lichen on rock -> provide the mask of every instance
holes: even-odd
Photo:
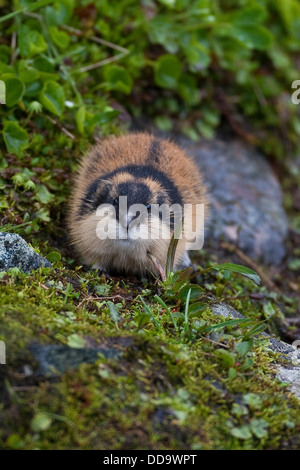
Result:
[[[24,272],[31,272],[41,267],[51,267],[50,262],[34,251],[34,249],[30,247],[24,239],[17,234],[11,233],[0,232],[0,271],[6,271],[12,268],[18,268]]]

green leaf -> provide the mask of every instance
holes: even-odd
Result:
[[[79,335],[75,333],[68,336],[67,341],[68,346],[72,348],[79,349],[84,348],[86,344],[85,340]]]
[[[51,262],[59,262],[61,260],[61,256],[59,252],[54,251],[50,252],[47,256],[47,260]]]
[[[261,439],[267,436],[268,435],[267,428],[269,426],[267,422],[263,419],[252,419],[250,423],[250,428],[253,434],[259,439]]]
[[[134,317],[134,319],[137,323],[138,327],[138,330],[142,328],[151,321],[152,316],[146,313],[140,312]]]
[[[172,129],[173,125],[172,121],[169,117],[165,116],[157,116],[155,119],[155,123],[158,128],[163,131],[169,131]]]
[[[268,302],[264,304],[263,309],[265,315],[268,319],[272,317],[276,312],[275,308],[274,307],[272,302],[268,301]]]
[[[234,427],[230,430],[230,434],[235,437],[244,440],[251,439],[252,435],[250,428],[248,425],[243,425],[239,427]]]
[[[34,417],[31,422],[31,429],[35,432],[45,431],[46,430],[50,428],[52,421],[52,420],[46,413],[40,412],[34,416]]]
[[[36,80],[40,77],[40,72],[32,67],[30,64],[31,60],[20,60],[18,64],[18,69],[19,75],[23,82],[28,83],[32,82]]]
[[[112,319],[115,323],[118,323],[120,319],[120,316],[118,311],[115,306],[113,302],[109,301],[108,303],[109,307],[110,315]]]
[[[46,7],[44,16],[46,23],[50,26],[56,26],[60,24],[68,24],[72,14],[74,6],[74,0],[65,0],[60,2],[56,1],[52,7]]]
[[[271,32],[263,26],[257,25],[244,25],[242,26],[233,26],[231,29],[231,35],[233,36],[249,48],[253,48],[261,50],[267,50],[271,45],[273,41],[273,36]]]
[[[108,89],[112,90],[116,90],[126,94],[130,94],[133,84],[132,79],[126,69],[120,66],[116,65],[111,65],[110,67],[106,67],[104,74],[105,81],[107,82]]]
[[[249,338],[252,336],[257,335],[257,334],[262,332],[263,331],[267,328],[265,321],[262,321],[255,325],[249,330],[247,332],[244,336],[244,339]]]
[[[170,54],[166,54],[159,57],[155,64],[154,69],[154,73],[155,83],[161,87],[166,88],[176,88],[178,84],[178,81],[181,75],[181,65],[178,59],[174,56]]]
[[[198,89],[197,82],[196,78],[194,76],[190,75],[183,75],[180,79],[178,86],[178,90],[183,99],[190,105],[194,105],[199,103],[201,99],[201,96]]]
[[[0,78],[4,81],[6,88],[6,106],[11,107],[18,103],[22,99],[25,89],[25,87],[23,81],[15,75],[13,74],[5,74]]]
[[[255,4],[242,9],[238,10],[231,14],[227,18],[231,24],[242,26],[247,25],[252,25],[256,26],[259,22],[260,23],[265,19],[267,14],[266,9],[262,5]],[[286,0],[284,0],[285,4]]]
[[[198,333],[202,333],[202,332],[206,331],[207,326],[207,322],[203,320],[201,322],[199,319],[195,318],[192,321],[192,327],[197,330]]]
[[[228,378],[231,380],[235,378],[237,374],[237,372],[235,368],[233,367],[229,367],[228,372]]]
[[[61,49],[66,49],[69,45],[70,41],[70,37],[69,36],[66,32],[62,31],[61,31],[55,26],[49,26],[49,31],[51,38],[55,45],[56,45]]]
[[[11,48],[5,45],[0,45],[0,62],[1,62],[8,65],[10,60],[11,52]]]
[[[300,16],[300,6],[298,0],[279,0],[281,1],[274,2],[274,6],[279,12],[283,22],[288,32],[292,34],[296,32],[297,22]]]
[[[28,135],[25,129],[21,128],[16,122],[12,121],[5,121],[3,128],[3,136],[8,152],[16,155],[20,157],[25,149],[28,147],[29,141]]]
[[[84,124],[85,120],[86,110],[85,106],[81,106],[76,113],[75,117],[77,128],[79,133],[82,134],[84,133]]]
[[[36,193],[36,197],[41,203],[46,204],[50,203],[53,200],[54,196],[54,195],[50,193],[46,186],[42,184],[38,184],[37,187]]]
[[[198,316],[199,316],[198,314],[204,310],[207,306],[207,304],[198,302],[191,305],[190,304],[189,311],[189,317]]]
[[[235,364],[236,360],[236,355],[224,349],[217,349],[215,352],[216,355],[221,358],[222,362],[222,366],[226,368],[230,368],[231,367]]]
[[[93,126],[92,127],[96,126],[100,126],[107,123],[111,121],[120,114],[120,111],[112,109],[101,112],[102,113],[97,113],[89,118],[90,119],[87,119],[89,125]],[[88,113],[86,113],[87,118],[88,117]]]
[[[209,66],[211,60],[210,53],[207,47],[200,43],[198,37],[196,36],[191,38],[188,44],[184,47],[184,51],[189,64],[189,67],[192,72],[197,72],[198,68],[205,69]]]
[[[25,96],[32,97],[39,97],[41,91],[43,86],[43,84],[41,80],[37,80],[30,83],[26,84]]]
[[[43,57],[38,57],[34,59],[32,64],[34,68],[38,70],[39,71],[47,73],[53,73],[55,69],[55,65],[53,61],[49,58]]]
[[[107,296],[109,294],[111,287],[109,285],[105,284],[102,284],[95,286],[95,291],[98,295],[103,296]]]
[[[172,278],[172,287],[175,291],[182,287],[183,283],[185,283],[190,277],[193,271],[193,268],[191,267],[187,267],[180,271],[175,272]]]
[[[247,353],[251,348],[253,343],[252,341],[243,341],[235,344],[235,349],[240,357],[245,357]]]
[[[198,298],[203,295],[203,289],[201,286],[194,284],[189,284],[182,287],[178,294],[178,298],[183,302],[185,302],[186,301],[189,290],[191,290],[190,297],[191,300],[194,300]]]
[[[39,54],[43,52],[47,49],[47,44],[44,39],[42,35],[38,31],[31,29],[28,25],[24,25],[19,28],[18,35],[18,42],[20,53],[22,57],[31,57],[35,55]]]
[[[160,3],[170,8],[174,8],[176,4],[176,0],[159,0],[159,4]]]
[[[300,258],[295,258],[290,261],[288,265],[289,269],[296,271],[300,270]]]
[[[60,116],[64,110],[65,104],[65,97],[63,88],[57,83],[53,81],[47,81],[44,85],[40,95],[40,100],[44,107],[49,111],[58,116]]]
[[[255,409],[262,409],[263,404],[263,400],[262,396],[255,393],[250,393],[252,392],[245,394],[242,397],[242,399],[243,403],[247,404],[250,408]]]
[[[176,54],[179,49],[180,40],[181,36],[181,31],[180,27],[173,23],[175,22],[170,22],[169,15],[156,15],[148,22],[147,26],[149,31],[149,38],[152,43],[157,44],[161,44],[165,50],[171,54]]]
[[[24,448],[25,443],[22,439],[18,434],[12,434],[8,437],[7,442],[8,446],[14,449],[21,449],[23,446]]]
[[[219,271],[228,270],[228,271],[238,273],[243,275],[250,279],[258,285],[260,284],[261,279],[259,275],[254,271],[246,267],[239,265],[228,263],[224,263],[224,264],[213,266],[213,269],[215,269]]]

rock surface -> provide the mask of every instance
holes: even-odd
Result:
[[[35,252],[26,242],[23,238],[16,234],[10,233],[0,232],[0,271],[5,271],[11,268],[17,267],[24,272],[30,272],[43,266],[47,267],[51,267],[51,264],[44,258]]]
[[[176,139],[189,155],[193,156],[204,174],[209,193],[211,206],[209,219],[207,223],[206,241],[215,242],[223,238],[236,245],[249,256],[257,259],[268,265],[279,265],[286,253],[284,244],[288,229],[287,218],[282,203],[282,192],[279,183],[266,159],[254,149],[238,141],[224,142],[220,140],[204,140],[196,144],[183,136]]]
[[[36,373],[38,375],[42,375],[50,376],[55,375],[58,373],[63,373],[70,368],[76,368],[83,363],[91,364],[95,363],[99,356],[99,354],[103,355],[106,359],[119,359],[123,354],[121,350],[114,347],[103,346],[95,347],[73,348],[67,346],[62,346],[54,344],[46,345],[36,343],[31,344],[29,349],[34,356],[36,361],[38,362],[39,367]]]
[[[270,345],[270,349],[280,354],[279,358],[280,358],[279,362],[275,366],[277,370],[277,378],[282,382],[288,382],[290,391],[293,392],[300,400],[300,353],[298,349],[282,341],[280,341],[264,333],[260,334],[265,338],[269,338]],[[246,318],[232,307],[222,302],[221,303],[217,303],[210,308],[215,315],[232,318]]]

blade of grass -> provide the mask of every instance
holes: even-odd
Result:
[[[170,316],[174,325],[175,330],[178,331],[178,328],[177,323],[174,317],[174,316],[169,308],[161,298],[157,295],[155,295],[154,298],[167,312]]]
[[[188,313],[190,300],[191,292],[191,288],[190,288],[187,295],[185,307],[185,325],[188,325]]]
[[[28,6],[10,13],[0,18],[0,23],[10,19],[21,13],[26,12],[31,12],[36,10],[42,7],[58,1],[59,0],[40,0],[39,2],[35,2],[32,6]]]
[[[254,321],[253,319],[245,318],[235,318],[237,319],[233,319],[222,322],[212,326],[208,326],[205,332],[210,332],[208,331],[215,330],[220,328],[224,328],[230,326],[235,326],[241,324],[253,323]]]
[[[158,327],[160,326],[158,321],[156,320],[151,312],[150,308],[148,306],[145,302],[141,295],[139,297],[141,301],[146,312],[151,318],[156,327]]]
[[[28,221],[30,222],[27,222],[20,224],[17,225],[7,224],[1,227],[0,230],[2,232],[8,233],[13,232],[17,232],[24,227],[32,224],[32,221]]]

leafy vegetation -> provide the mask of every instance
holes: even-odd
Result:
[[[11,2],[2,1],[0,56],[0,75],[6,86],[6,106],[0,106],[0,115],[3,123],[2,142],[10,157],[2,156],[1,169],[10,168],[4,172],[1,184],[6,196],[0,201],[4,209],[10,208],[13,216],[16,203],[13,193],[28,190],[34,203],[17,211],[23,222],[34,220],[33,229],[50,220],[49,209],[57,210],[65,196],[70,173],[79,154],[94,137],[125,131],[130,123],[130,117],[151,116],[161,129],[178,128],[192,138],[211,137],[222,126],[260,147],[268,154],[280,162],[287,151],[291,153],[299,140],[300,122],[298,110],[291,100],[291,83],[298,78],[297,58],[300,42],[299,33],[300,7],[297,1],[244,0],[233,2],[198,0],[157,1],[147,0],[139,2],[131,0],[93,2],[66,0],[59,2],[54,0],[35,2],[24,0],[16,1],[12,13]],[[60,172],[59,185],[56,179]]]
[[[161,281],[139,282],[114,278],[109,281],[81,267],[68,247],[64,225],[71,178],[81,154],[92,143],[102,137],[127,131],[134,119],[149,116],[160,129],[181,131],[193,139],[212,136],[219,131],[236,134],[263,149],[278,169],[285,168],[283,183],[287,193],[285,204],[291,213],[294,232],[300,234],[299,215],[288,192],[300,186],[300,175],[297,164],[285,165],[284,155],[296,152],[300,129],[299,110],[291,101],[291,82],[299,78],[300,6],[297,0],[194,1],[190,0],[94,0],[42,0],[37,2],[0,0],[0,79],[6,84],[6,104],[0,104],[1,133],[0,138],[0,206],[1,230],[20,233],[54,265],[53,269],[42,269],[29,275],[15,269],[0,275],[0,338],[6,341],[9,363],[1,371],[1,448],[44,449],[64,448],[239,449],[299,448],[299,404],[274,377],[273,362],[279,358],[268,350],[261,332],[277,333],[278,324],[283,318],[280,308],[292,313],[297,309],[298,301],[293,295],[283,295],[259,285],[259,276],[250,269],[220,260],[218,254],[203,251],[196,284],[189,270],[173,274],[174,245],[170,247],[168,263]],[[53,378],[37,376],[37,366],[27,348],[34,341],[44,344],[66,345],[74,350],[115,341],[123,356],[117,359],[100,356],[97,362],[59,373]],[[224,319],[211,313],[215,301],[225,301],[245,314],[246,319]],[[299,247],[290,258],[290,271],[298,272]]]

